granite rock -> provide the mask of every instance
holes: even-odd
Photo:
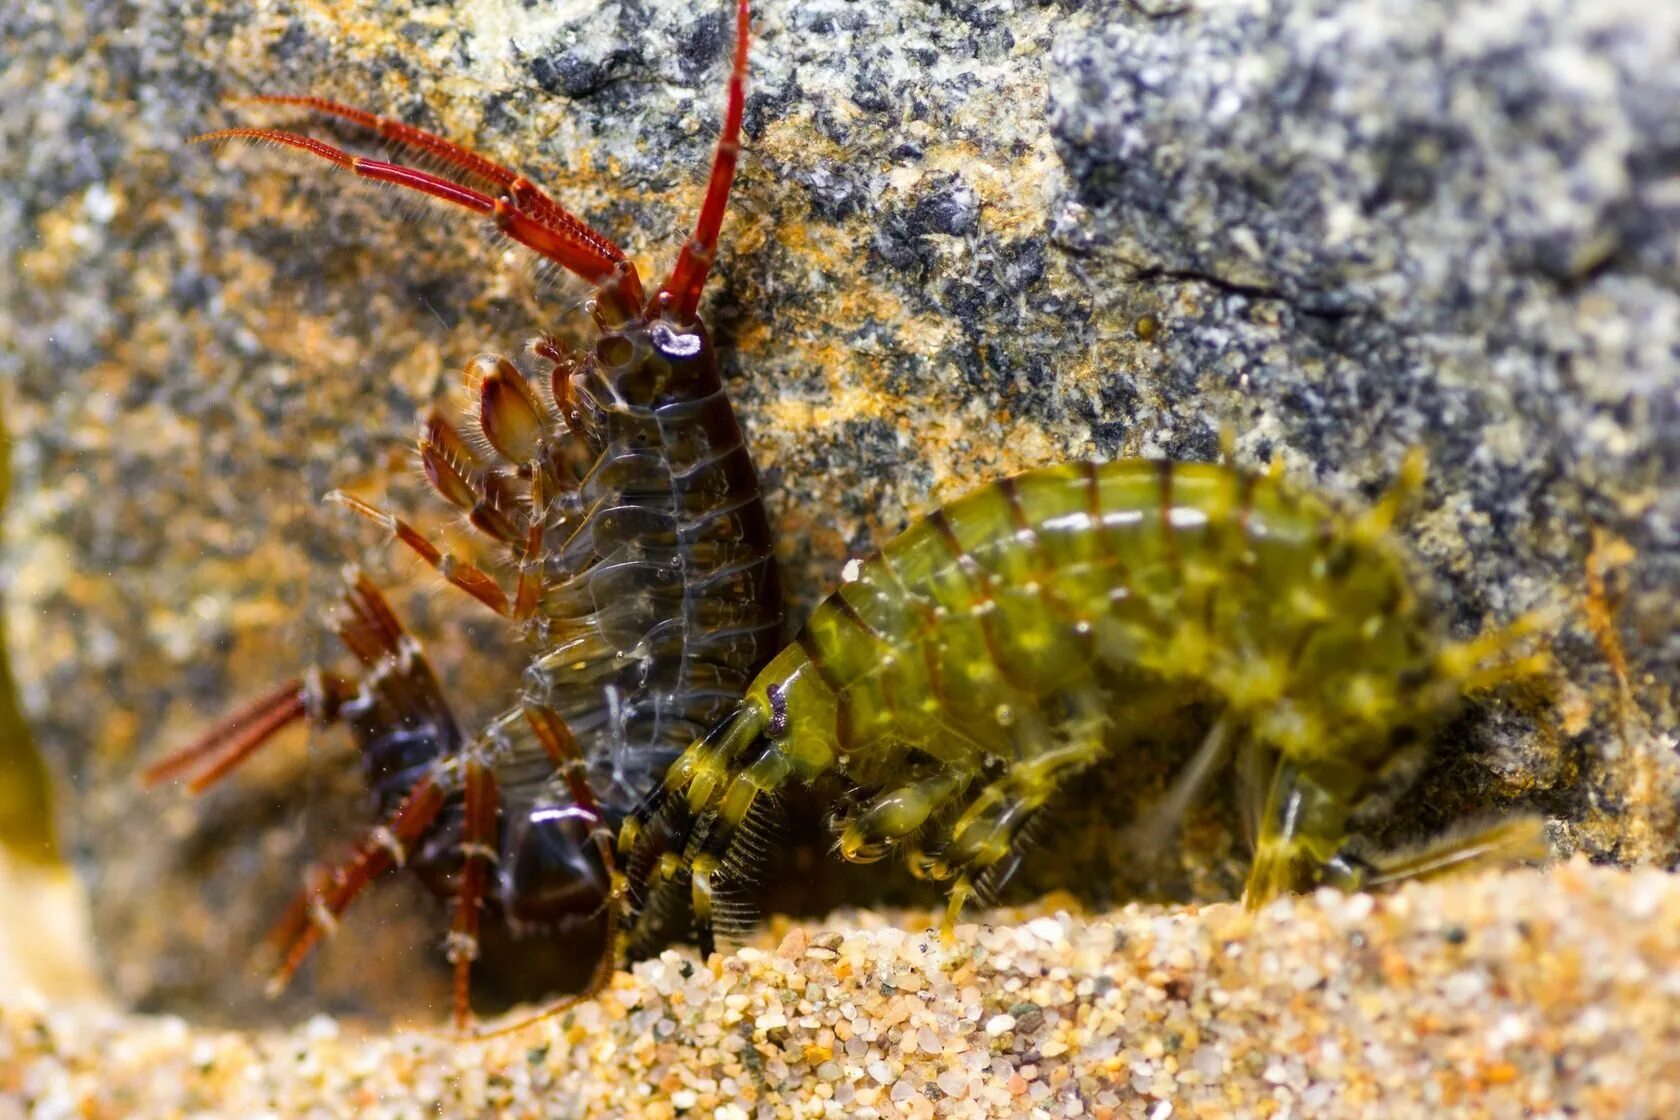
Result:
[[[1424,507],[1408,529],[1458,632],[1538,606],[1558,608],[1558,677],[1549,702],[1488,697],[1452,729],[1393,833],[1418,833],[1459,815],[1522,804],[1558,819],[1561,844],[1604,858],[1671,865],[1680,851],[1674,721],[1680,686],[1680,13],[1633,1],[1499,0],[1468,13],[1444,1],[856,4],[819,0],[756,11],[745,159],[706,309],[765,481],[798,614],[831,585],[837,567],[936,502],[1001,473],[1078,456],[1212,457],[1227,426],[1246,465],[1272,461],[1335,494],[1374,496],[1413,445],[1433,463]],[[410,463],[413,416],[481,349],[513,352],[535,330],[580,330],[579,290],[532,275],[469,222],[264,153],[189,145],[191,134],[236,120],[297,118],[226,101],[242,93],[311,91],[432,128],[524,169],[659,274],[693,216],[722,98],[728,19],[669,0],[474,3],[467,11],[388,0],[334,7],[24,3],[0,10],[0,257],[0,384],[15,462],[5,541],[7,632],[24,700],[65,789],[68,838],[93,891],[95,924],[118,993],[127,1000],[243,1020],[264,1014],[244,962],[311,855],[331,853],[368,820],[338,739],[292,740],[199,803],[134,788],[136,768],[254,689],[334,652],[317,622],[349,560],[381,574],[469,713],[497,707],[518,654],[494,626],[319,497],[341,486],[441,527],[446,520]],[[282,1009],[393,1010],[440,997],[437,911],[407,885],[372,894]],[[1596,529],[1630,666],[1627,699],[1579,608]]]

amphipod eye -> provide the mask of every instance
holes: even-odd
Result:
[[[507,905],[509,918],[516,927],[548,927],[599,913],[609,897],[608,877],[591,834],[596,825],[596,816],[573,805],[535,807],[527,818],[527,827],[515,851],[509,879]]]
[[[703,349],[703,341],[699,334],[681,332],[665,323],[655,323],[650,330],[651,340],[660,353],[671,358],[686,359],[696,357]]]

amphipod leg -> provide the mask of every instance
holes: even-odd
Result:
[[[470,969],[479,952],[478,932],[489,869],[498,859],[496,844],[500,811],[497,785],[493,771],[476,758],[465,763],[462,854],[463,864],[458,881],[454,920],[446,942],[448,958],[454,970],[454,1017],[457,1028],[465,1030],[470,1022]]]
[[[519,546],[519,577],[509,616],[519,621],[533,617],[540,602],[542,546],[546,517],[545,475],[540,465],[534,465],[530,472],[528,514],[515,511],[516,500],[505,478],[478,465],[456,431],[439,418],[430,416],[418,444],[424,470],[436,490],[452,504],[468,513],[469,521],[482,532],[505,545]]]
[[[343,598],[346,611],[337,628],[341,640],[363,665],[362,681],[312,670],[302,678],[287,680],[215,724],[192,743],[144,769],[140,781],[149,787],[201,767],[188,783],[189,791],[197,795],[226,776],[271,741],[283,728],[308,716],[320,726],[346,718],[344,707],[360,695],[364,681],[390,696],[410,716],[421,720],[446,713],[429,668],[376,588],[363,574],[351,571]]]
[[[951,840],[926,869],[936,880],[957,876],[949,893],[947,910],[941,925],[942,938],[949,941],[967,901],[1001,885],[1001,876],[991,880],[986,873],[1014,853],[1027,824],[1056,794],[1063,784],[1099,760],[1106,748],[1100,733],[1076,735],[1069,741],[1016,763],[1008,772],[983,788],[950,828]]]
[[[315,96],[259,95],[233,99],[239,102],[297,107],[346,120],[373,131],[397,144],[417,149],[455,169],[462,179],[506,195],[519,208],[557,224],[577,221],[552,198],[523,176],[443,137],[404,123]],[[591,229],[590,232],[601,241],[608,240]]]
[[[241,127],[215,131],[195,137],[194,142],[240,141],[289,147],[334,164],[363,178],[428,195],[479,214],[512,238],[594,285],[603,286],[614,283],[630,303],[641,301],[640,283],[633,268],[615,244],[577,218],[552,203],[536,205],[533,213],[523,209],[510,190],[496,197],[432,173],[397,164],[363,158],[313,138],[281,130]]]
[[[625,857],[632,905],[639,910],[646,901],[649,889],[671,880],[673,874],[682,872],[682,853],[700,833],[700,820],[711,814],[739,760],[766,730],[771,717],[749,699],[687,750],[667,770],[661,783],[621,826],[617,848]]]
[[[1129,830],[1131,841],[1146,854],[1156,855],[1162,852],[1187,813],[1193,806],[1229,755],[1231,735],[1230,718],[1225,717],[1216,722],[1191,760],[1178,774],[1164,797],[1146,816]]]
[[[529,619],[535,615],[541,602],[543,591],[543,533],[545,520],[543,513],[547,498],[543,488],[541,474],[535,474],[532,481],[532,495],[533,513],[528,528],[524,551],[520,564],[513,608],[513,617],[520,620]]]
[[[791,780],[807,781],[814,775],[772,740],[747,741],[743,751],[733,751],[727,770],[734,776],[719,786],[715,803],[696,819],[680,861],[689,874],[691,912],[700,951],[708,957],[716,948],[716,930],[724,882],[746,878],[751,873],[761,850],[760,834],[768,814],[772,812],[776,792]],[[697,790],[691,786],[689,793],[692,805]],[[753,727],[757,720],[748,719],[744,726]],[[703,777],[698,776],[695,785],[705,785]],[[726,933],[736,923],[725,923]],[[739,742],[739,730],[733,738]]]
[[[514,606],[493,577],[476,566],[440,549],[405,520],[336,489],[325,496],[327,500],[345,505],[353,511],[381,526],[443,576],[445,580],[504,617],[515,617]]]
[[[388,820],[368,833],[356,846],[351,856],[339,866],[315,870],[306,886],[286,910],[268,938],[282,958],[268,984],[270,996],[280,993],[321,936],[332,932],[345,909],[371,880],[406,861],[408,852],[436,818],[445,801],[445,790],[430,777],[420,780]]]
[[[621,958],[623,939],[619,916],[628,887],[617,862],[616,838],[588,778],[586,762],[569,726],[555,710],[528,700],[523,705],[524,716],[555,769],[566,783],[574,806],[592,822],[590,835],[609,880],[609,889],[600,911],[607,924],[607,941],[584,989],[553,1001],[536,1012],[494,1029],[471,1032],[475,1040],[514,1033],[597,996],[607,985]]]
[[[558,427],[558,421],[530,387],[522,372],[504,357],[482,356],[470,364],[468,373],[480,382],[479,427],[496,452],[530,478],[530,512],[512,616],[521,620],[533,616],[541,597],[542,540],[546,517],[548,496],[545,484],[545,463],[547,459],[547,434]]]
[[[355,722],[359,737],[390,727],[424,730],[434,741],[434,760],[451,754],[460,738],[456,722],[417,643],[408,635],[376,586],[365,575],[353,569],[347,572],[342,611],[334,623],[341,641],[363,667],[356,705],[344,704],[341,717]],[[270,941],[282,956],[270,989],[282,988],[322,934],[330,932],[349,903],[372,879],[404,863],[411,848],[425,837],[450,793],[458,788],[453,777],[446,787],[437,770],[417,782],[385,823],[369,833],[340,867],[317,870],[271,934]]]
[[[1442,837],[1414,850],[1382,854],[1368,859],[1333,858],[1326,866],[1326,881],[1347,890],[1366,889],[1412,879],[1426,879],[1478,867],[1504,866],[1524,862],[1541,862],[1549,858],[1552,851],[1545,834],[1545,820],[1537,815],[1523,814],[1463,833]]]
[[[323,725],[336,719],[341,705],[356,694],[356,684],[342,677],[313,673],[303,679],[289,679],[205,731],[197,740],[146,768],[141,774],[141,784],[150,787],[199,767],[198,772],[187,782],[190,793],[199,794],[242,764],[288,725],[308,717]]]
[[[1272,771],[1258,822],[1250,871],[1244,886],[1243,901],[1247,910],[1256,911],[1279,895],[1303,887],[1311,865],[1316,862],[1306,847],[1299,825],[1323,799],[1304,783],[1295,765],[1285,758],[1279,758]]]
[[[359,694],[359,682],[313,669],[304,678],[288,680],[216,724],[189,745],[161,759],[141,773],[143,785],[152,786],[199,766],[204,767],[188,784],[193,794],[202,793],[253,755],[285,727],[307,716],[323,725],[343,718],[342,707]],[[375,670],[387,656],[402,661],[406,635],[374,585],[358,572],[350,574],[344,600],[350,615],[339,626],[340,637],[367,670]],[[429,672],[421,663],[420,670],[429,682]]]
[[[504,479],[486,467],[452,425],[434,410],[429,410],[422,421],[417,447],[423,470],[435,490],[449,503],[467,514],[471,524],[492,539],[505,544],[519,544],[526,540],[526,530],[517,514],[517,500]]]
[[[549,759],[566,784],[574,805],[592,820],[591,837],[603,866],[609,876],[610,888],[607,899],[607,909],[614,908],[626,891],[626,882],[618,867],[615,835],[589,779],[587,763],[569,727],[559,713],[546,706],[528,700],[523,703],[524,714]]]

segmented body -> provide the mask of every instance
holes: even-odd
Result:
[[[500,913],[518,933],[563,933],[579,923],[608,924],[620,884],[613,858],[616,829],[682,749],[729,709],[780,641],[781,597],[759,486],[697,308],[716,245],[736,161],[744,100],[748,6],[741,0],[724,127],[699,220],[668,281],[650,296],[623,252],[521,177],[437,136],[313,97],[257,98],[351,121],[428,156],[444,173],[363,159],[298,133],[238,127],[203,138],[275,144],[332,162],[364,178],[424,193],[482,215],[513,239],[594,284],[595,344],[577,351],[547,337],[531,344],[536,379],[503,357],[481,356],[467,370],[479,400],[471,440],[437,414],[423,421],[418,455],[435,489],[496,545],[518,584],[510,594],[492,574],[442,551],[409,523],[346,495],[332,496],[380,524],[459,589],[517,625],[538,650],[503,713],[476,734],[464,734],[423,656],[371,581],[352,573],[337,629],[359,666],[352,676],[321,673],[286,682],[147,772],[148,782],[197,769],[195,791],[223,777],[288,723],[307,717],[350,727],[381,819],[343,863],[318,871],[276,929],[282,984],[365,884],[402,865],[456,906],[448,953],[456,965],[456,1012],[463,1022],[481,909]],[[600,984],[616,956],[610,951],[595,974]]]
[[[782,596],[757,479],[702,328],[693,323],[681,334],[660,323],[632,322],[604,334],[592,353],[556,367],[554,399],[567,402],[568,422],[535,393],[527,397],[535,421],[527,457],[494,465],[488,477],[513,478],[538,459],[549,501],[539,524],[523,514],[528,501],[505,504],[507,566],[529,580],[532,554],[540,589],[523,624],[536,648],[512,705],[468,746],[433,687],[415,688],[415,673],[385,675],[377,660],[335,715],[350,724],[382,817],[394,813],[416,784],[476,752],[494,773],[500,808],[493,848],[501,873],[485,897],[521,933],[557,931],[570,920],[598,918],[611,884],[588,839],[593,827],[613,829],[648,794],[673,758],[729,708],[780,641]],[[441,895],[454,895],[466,823],[464,777],[406,862]],[[522,375],[503,359],[482,359],[485,385],[511,385]],[[397,690],[429,697],[393,718]],[[595,809],[577,814],[579,778],[586,782]],[[310,707],[326,715],[332,700],[317,686]],[[679,373],[666,356],[673,346],[687,350]],[[565,772],[573,754],[586,764],[582,774]],[[532,710],[545,712],[543,729],[531,728]],[[557,753],[549,735],[573,740]],[[485,401],[483,416],[497,415],[497,402]],[[533,528],[541,533],[536,549],[527,547]]]
[[[899,851],[918,875],[952,882],[948,926],[971,895],[986,895],[1013,871],[1035,815],[1106,757],[1148,737],[1166,714],[1196,702],[1217,711],[1211,731],[1141,836],[1168,827],[1225,760],[1235,755],[1254,858],[1246,889],[1251,904],[1321,881],[1357,882],[1416,871],[1532,834],[1526,823],[1421,858],[1358,860],[1347,847],[1351,823],[1391,779],[1404,774],[1466,689],[1535,669],[1542,654],[1506,657],[1533,627],[1531,620],[1463,644],[1446,639],[1389,524],[1421,472],[1421,459],[1374,509],[1352,514],[1281,479],[1212,465],[1130,460],[1049,467],[991,484],[932,513],[857,566],[749,688],[737,711],[672,764],[658,792],[621,833],[633,889],[632,941],[654,935],[686,894],[704,935],[717,899],[750,875],[756,819],[781,787],[839,777],[849,791],[837,849],[860,863]]]

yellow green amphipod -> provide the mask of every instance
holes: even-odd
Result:
[[[1538,822],[1524,818],[1401,857],[1357,858],[1348,848],[1350,819],[1377,793],[1405,776],[1467,691],[1540,671],[1545,662],[1532,615],[1468,641],[1450,641],[1416,588],[1415,567],[1391,526],[1424,472],[1415,453],[1388,494],[1371,509],[1351,513],[1281,478],[1212,464],[1135,460],[1046,467],[987,485],[926,516],[861,564],[757,678],[734,714],[686,751],[620,835],[632,891],[631,946],[686,892],[703,946],[710,946],[714,896],[750,873],[761,814],[784,785],[840,775],[857,802],[837,840],[841,856],[862,863],[897,851],[919,875],[951,883],[947,931],[969,897],[990,895],[1017,866],[1028,820],[1087,770],[1151,733],[1161,713],[1198,702],[1218,714],[1142,833],[1168,831],[1224,763],[1234,759],[1253,858],[1244,893],[1249,906],[1324,882],[1353,888],[1539,845]]]

